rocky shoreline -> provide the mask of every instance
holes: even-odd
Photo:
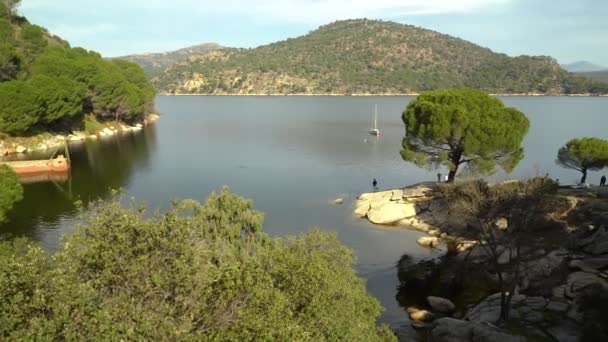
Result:
[[[41,152],[52,149],[56,149],[62,147],[66,142],[70,144],[81,143],[87,140],[96,140],[100,138],[142,130],[144,126],[151,124],[158,120],[160,116],[156,114],[150,114],[140,123],[130,126],[122,123],[106,125],[95,133],[75,132],[66,135],[62,134],[56,134],[46,133],[30,137],[24,137],[8,138],[0,141],[0,157],[15,154],[24,154],[34,152]]]
[[[501,305],[501,293],[490,294],[480,301],[469,303],[464,307],[457,308],[450,299],[438,297],[433,292],[428,296],[425,304],[406,307],[413,329],[401,339],[414,342],[421,334],[431,337],[433,341],[520,341],[533,340],[582,341],[584,330],[593,319],[592,313],[583,304],[590,291],[608,291],[608,188],[592,190],[560,190],[557,195],[561,204],[551,213],[538,214],[551,224],[543,225],[527,248],[532,250],[533,258],[520,261],[524,274],[513,297],[510,313],[511,319],[509,324],[500,328],[495,325],[500,315]],[[437,183],[422,183],[408,188],[375,192],[359,196],[355,204],[355,214],[375,224],[397,226],[426,232],[428,236],[417,240],[421,246],[432,248],[442,245],[450,245],[451,261],[482,266],[492,261],[482,248],[476,248],[476,241],[466,239],[461,235],[471,223],[466,217],[460,217],[450,214],[444,199],[436,197]],[[444,272],[454,267],[451,263],[443,271],[442,281],[449,282],[454,280]],[[497,229],[506,229],[508,223],[506,219],[495,223]],[[425,288],[431,288],[422,275],[418,280]],[[548,243],[551,235],[559,236],[557,243]],[[500,263],[508,263],[510,258],[501,258]]]

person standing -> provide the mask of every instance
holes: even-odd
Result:
[[[372,184],[374,189],[377,189],[378,182],[374,177]]]
[[[437,175],[437,183],[441,183],[442,181],[442,175],[443,174],[439,173]]]
[[[605,175],[604,174],[601,178],[600,182],[600,186],[605,186],[606,184],[606,180],[607,180]]]

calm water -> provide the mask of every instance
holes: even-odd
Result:
[[[253,199],[257,208],[267,213],[265,231],[275,235],[286,235],[317,227],[338,232],[341,241],[356,250],[359,259],[357,269],[367,279],[370,292],[380,299],[386,310],[381,320],[397,325],[404,324],[406,315],[395,300],[398,283],[396,265],[403,255],[419,258],[432,257],[431,252],[418,247],[415,242],[419,232],[375,227],[352,215],[352,201],[358,193],[370,191],[372,178],[377,178],[382,188],[398,187],[422,181],[434,180],[437,172],[420,169],[403,162],[398,154],[404,130],[400,115],[411,97],[170,97],[160,96],[156,103],[164,115],[156,125],[136,134],[110,138],[72,148],[73,168],[71,181],[60,184],[48,183],[25,186],[25,199],[12,212],[9,223],[0,228],[2,234],[30,236],[50,250],[57,250],[61,244],[61,237],[70,233],[76,214],[74,199],[86,201],[109,196],[111,188],[123,188],[127,194],[145,202],[152,208],[164,209],[172,198],[190,198],[204,200],[208,193],[228,184],[234,192]],[[524,177],[547,173],[565,183],[573,182],[580,177],[576,172],[558,168],[554,162],[557,151],[568,139],[583,136],[607,138],[608,114],[608,98],[573,98],[519,97],[502,99],[509,105],[517,107],[529,116],[532,126],[525,142],[526,158],[511,175],[499,174],[495,178]],[[368,135],[374,103],[379,107],[379,126],[386,134],[378,139]],[[345,206],[335,206],[328,203],[338,197],[346,198]],[[599,173],[591,173],[588,180],[599,183]]]

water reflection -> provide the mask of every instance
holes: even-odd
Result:
[[[39,235],[41,226],[49,228],[59,227],[61,221],[73,218],[77,210],[75,203],[78,199],[85,204],[93,200],[107,197],[112,189],[118,189],[128,184],[129,180],[137,170],[147,167],[151,155],[156,148],[156,130],[151,126],[141,131],[107,138],[99,141],[91,141],[78,145],[73,145],[70,150],[72,164],[71,177],[62,179],[54,179],[47,182],[28,184],[24,184],[24,199],[15,205],[14,209],[9,213],[7,222],[0,226],[0,233],[4,236],[25,236],[39,240],[43,240]],[[40,153],[27,156],[33,158],[49,158],[48,153]]]

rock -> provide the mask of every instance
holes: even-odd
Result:
[[[517,251],[518,250],[506,248],[500,255],[498,259],[498,263],[501,265],[509,264],[512,260],[518,259],[518,255]]]
[[[582,272],[575,272],[568,276],[565,294],[568,298],[576,298],[578,294],[586,288],[593,285],[597,285],[601,286],[606,290],[608,287],[608,283],[604,280],[596,275],[590,273]]]
[[[502,231],[506,231],[508,228],[508,220],[505,218],[500,218],[496,220],[494,224],[496,228]]]
[[[468,312],[465,319],[476,322],[486,322],[493,323],[497,322],[500,316],[501,306],[500,308],[501,293],[497,293],[488,297]],[[527,298],[526,296],[515,294],[511,301],[511,308],[510,315],[514,317],[517,315],[517,311],[512,309],[517,305],[523,304]]]
[[[360,217],[366,217],[369,210],[370,210],[370,206],[369,202],[363,202],[357,201],[356,205],[355,214]]]
[[[549,303],[546,307],[546,309],[552,311],[560,313],[564,313],[568,311],[570,305],[567,302],[563,301],[553,300],[549,302]]]
[[[433,320],[434,318],[434,314],[426,310],[422,310],[412,307],[411,307],[407,309],[407,310],[411,320],[424,322],[428,322]]]
[[[110,136],[115,134],[114,130],[113,130],[109,128],[104,128],[100,133],[100,135]]]
[[[604,235],[601,240],[596,241],[590,245],[585,248],[584,251],[591,254],[596,255],[608,254],[608,237]]]
[[[585,238],[581,239],[579,239],[578,244],[579,247],[585,247],[597,241],[602,240],[606,238],[608,234],[605,228],[604,227],[600,227],[600,228],[596,230],[594,234]]]
[[[427,296],[427,301],[433,310],[437,312],[449,314],[455,311],[456,307],[453,302],[448,299],[442,298],[441,297],[429,296],[428,298]]]
[[[526,308],[527,307],[537,310],[544,309],[547,304],[546,298],[538,296],[540,297],[527,297],[525,301]]]
[[[580,327],[573,322],[569,320],[562,320],[555,323],[558,323],[546,329],[547,333],[557,341],[562,342],[577,342],[581,340],[581,336],[580,335],[581,331]]]
[[[595,258],[589,258],[581,260],[572,260],[569,265],[572,269],[578,269],[588,273],[598,273],[602,270],[608,268],[608,257],[599,257]]]
[[[410,203],[389,202],[382,203],[382,204],[376,207],[372,203],[372,208],[368,211],[367,216],[370,221],[375,224],[380,224],[387,225],[394,224],[408,218],[416,216],[415,205]]]
[[[43,143],[38,146],[38,150],[47,150],[48,148],[49,147],[45,144]]]
[[[516,342],[525,341],[525,338],[511,335],[505,333],[493,326],[449,318],[443,318],[436,321],[431,332],[432,340],[436,342],[468,342],[472,341],[477,342]]]
[[[344,203],[344,199],[343,198],[340,198],[336,199],[332,202],[336,205],[342,205]]]
[[[427,323],[419,321],[411,321],[411,326],[416,329],[420,330],[425,329],[426,329],[430,326]]]
[[[437,230],[432,229],[434,230],[430,230],[426,233],[432,237],[439,237],[441,234],[441,232]]]
[[[552,289],[552,293],[553,297],[560,298],[565,298],[566,292],[566,285],[561,285]]]
[[[534,310],[532,310],[524,314],[522,319],[530,323],[539,323],[544,321],[544,317],[542,313]]]
[[[18,153],[25,153],[27,150],[27,148],[21,145],[20,145],[16,147],[15,150]]]
[[[436,237],[422,237],[417,240],[417,242],[418,244],[423,247],[434,248],[438,246],[440,242],[438,238]]]
[[[541,258],[525,263],[523,269],[525,270],[527,278],[531,281],[537,283],[542,282],[554,272],[564,261],[564,256],[568,253],[564,250],[556,250]]]
[[[137,124],[133,127],[140,129],[144,128],[142,127],[144,126],[140,123]]]

